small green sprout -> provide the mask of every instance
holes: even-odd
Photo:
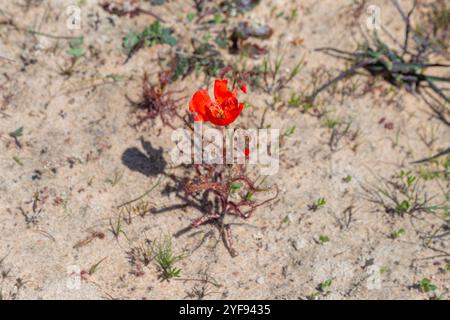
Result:
[[[389,271],[389,268],[385,266],[381,266],[383,267],[380,267],[379,271],[380,275],[382,275]]]
[[[319,200],[318,198],[317,205],[319,208],[325,206],[326,202],[325,198],[320,198]]]
[[[331,287],[333,279],[332,278],[328,278],[330,279],[325,280],[319,284],[316,288],[317,291],[305,297],[309,300],[316,300],[320,297],[322,296],[323,297],[329,294],[329,290],[327,290]]]
[[[424,180],[427,181],[439,178],[441,175],[439,171],[434,171],[423,167],[419,169],[419,177]]]
[[[409,211],[410,206],[411,208],[409,201],[407,200],[403,200],[395,209],[398,214],[402,215]]]
[[[9,133],[9,136],[13,138],[17,138],[22,136],[23,134],[23,127],[21,127],[19,128],[14,131]]]
[[[13,156],[13,160],[19,165],[22,166],[24,165],[20,158],[17,156]]]
[[[319,238],[320,245],[321,244],[323,244],[330,241],[330,238],[328,236],[324,235],[320,235]]]
[[[409,215],[418,212],[434,213],[447,210],[445,204],[431,204],[432,198],[428,196],[424,189],[424,183],[418,178],[409,172],[401,171],[398,175],[394,176],[392,180],[386,183],[382,181],[382,186],[376,186],[370,189],[366,189],[366,191],[371,192],[374,197],[373,201],[383,206],[386,212],[393,215],[395,214],[400,216]]]
[[[288,104],[290,107],[297,108],[302,104],[303,100],[302,96],[300,94],[292,93],[289,99]]]
[[[391,233],[390,236],[391,239],[396,239],[402,236],[406,233],[405,229],[402,228],[398,230]]]
[[[324,292],[331,287],[332,283],[332,278],[330,278],[326,280],[319,284],[318,288],[320,292]]]
[[[123,47],[128,56],[127,61],[129,60],[134,53],[142,47],[150,47],[159,44],[167,44],[171,46],[176,46],[177,40],[173,35],[173,31],[169,28],[163,27],[158,20],[153,23],[147,27],[141,32],[133,33],[135,32],[129,32],[125,37],[123,41]]]
[[[9,136],[14,139],[15,143],[21,150],[22,146],[18,138],[22,136],[23,134],[23,127],[20,127],[14,131],[9,133]]]
[[[315,300],[320,296],[320,292],[317,291],[313,293],[305,297],[309,300]]]
[[[91,277],[97,270],[99,265],[105,260],[106,260],[106,257],[102,259],[90,267],[89,271],[88,272],[88,273]]]
[[[289,216],[285,216],[281,222],[281,225],[288,224],[290,223],[290,219]]]
[[[283,136],[288,137],[293,135],[296,129],[296,126],[294,125],[290,127],[289,127],[283,135]]]
[[[293,9],[292,9],[289,18],[288,16],[288,21],[289,23],[293,21],[297,16],[298,18],[298,10],[299,9],[295,8]]]
[[[352,180],[352,176],[350,175],[348,175],[341,180],[345,183],[350,183]]]
[[[222,21],[223,23],[224,17],[220,14],[215,14],[213,20],[216,25],[221,23]]]
[[[196,14],[194,13],[189,13],[188,12],[187,17],[188,22],[192,23],[194,20],[196,16]]]
[[[215,43],[222,49],[226,49],[227,47],[227,39],[223,37],[219,36],[215,38]]]
[[[332,129],[336,127],[336,126],[340,124],[340,121],[336,119],[331,118],[327,118],[325,121],[325,126],[330,129]]]
[[[164,280],[168,280],[174,278],[180,277],[181,269],[174,266],[175,263],[183,259],[183,255],[176,255],[173,253],[172,242],[170,236],[167,236],[161,241],[157,244],[156,255],[155,259],[162,272],[161,276]]]
[[[444,167],[446,171],[450,171],[450,157],[448,157],[446,161],[444,163]]]
[[[116,223],[114,225],[111,218],[110,221],[110,225],[111,231],[116,239],[118,239],[120,235],[121,234],[122,234],[126,237],[127,237],[125,232],[122,227],[122,217],[120,213]]]
[[[402,170],[399,175],[399,177],[402,181],[403,185],[403,193],[408,193],[417,181],[417,178],[410,173],[412,172],[405,172]]]
[[[83,36],[72,39],[69,43],[69,47],[68,54],[72,57],[78,59],[76,58],[80,58],[85,55],[85,50],[83,46],[84,41],[84,37]]]
[[[308,205],[308,208],[309,210],[314,212],[321,208],[323,208],[326,204],[326,199],[324,198],[319,198],[319,199],[315,201],[312,205]]]
[[[125,77],[121,75],[117,74],[109,74],[105,76],[107,77],[105,78],[108,78],[115,82],[121,81],[125,79]]]
[[[202,41],[205,43],[209,43],[209,42],[212,38],[212,36],[210,32],[206,32],[202,37]]]
[[[419,289],[422,293],[426,293],[435,291],[437,287],[433,284],[432,284],[430,279],[426,278],[423,278],[419,283]]]
[[[231,182],[230,188],[232,192],[236,192],[239,191],[242,187],[242,183],[238,182],[233,182],[232,184]]]

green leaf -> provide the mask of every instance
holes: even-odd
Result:
[[[187,15],[187,19],[191,24],[195,18],[196,14],[195,16],[195,13],[190,13]]]
[[[84,37],[82,36],[75,38],[70,41],[69,44],[69,45],[71,48],[78,47],[82,46],[84,42]]]
[[[444,166],[444,167],[446,170],[450,170],[450,157],[445,161]]]
[[[89,275],[93,275],[97,270],[98,266],[105,260],[106,260],[106,257],[100,260],[100,261],[93,265],[91,267],[88,272]]]
[[[321,198],[319,199],[318,199],[316,204],[317,204],[318,207],[322,207],[326,205],[326,200],[325,198]]]
[[[399,213],[403,213],[407,212],[410,207],[410,203],[406,200],[403,201],[398,205],[397,210]]]
[[[347,176],[343,178],[343,182],[348,183],[350,183],[352,180],[352,176],[351,175],[347,175]]]
[[[109,74],[105,77],[112,79],[115,82],[123,80],[125,77],[121,75],[117,74]]]
[[[226,38],[221,37],[217,37],[215,38],[215,42],[221,49],[225,49],[227,46],[227,42]]]
[[[70,48],[68,52],[69,55],[73,57],[78,58],[84,56],[85,53],[85,49],[82,47],[77,47],[73,48]]]
[[[13,156],[13,159],[18,165],[23,166],[23,164],[19,157],[15,156]]]
[[[145,36],[155,36],[160,34],[161,32],[161,25],[159,21],[158,20],[156,21],[146,28],[145,28],[143,33],[144,33]]]
[[[319,238],[319,240],[322,244],[330,241],[330,238],[328,236],[324,235],[320,235]]]
[[[329,118],[325,120],[325,124],[328,128],[332,129],[336,127],[339,123],[339,121],[340,120]]]
[[[128,52],[133,48],[134,48],[139,41],[140,41],[141,35],[138,33],[128,32],[128,33],[125,37],[123,42],[123,46]]]
[[[75,58],[79,58],[85,55],[85,49],[83,48],[84,38],[85,37],[80,37],[72,39],[69,43],[69,47],[68,54],[73,57]]]
[[[409,188],[412,184],[413,184],[416,179],[416,177],[412,176],[409,175],[407,178],[407,184]]]
[[[148,26],[141,32],[136,33],[130,32],[125,36],[123,42],[123,46],[127,53],[131,53],[142,40],[144,45],[145,46],[150,47],[157,44],[167,44],[171,46],[176,46],[177,40],[172,34],[172,30],[168,28],[162,26],[159,21],[155,21],[155,22]]]
[[[9,133],[10,136],[14,138],[17,138],[22,136],[23,134],[23,127],[21,127],[19,128],[14,131]]]
[[[162,41],[167,44],[171,46],[175,46],[177,43],[177,39],[174,37],[169,29],[164,29],[163,33],[162,34]]]
[[[332,279],[330,279],[332,278],[328,279],[321,283],[319,286],[320,291],[324,291],[330,287],[332,283]]]
[[[210,40],[212,36],[211,37],[211,33],[208,32],[204,34],[202,38],[202,40],[204,43],[208,43]]]
[[[284,135],[287,137],[288,137],[294,134],[295,130],[296,130],[296,126],[294,125],[287,129]]]
[[[437,287],[433,284],[432,285],[431,280],[427,278],[423,278],[419,283],[419,290],[424,293],[429,293],[427,292],[435,291]]]
[[[391,233],[391,235],[390,235],[392,239],[396,239],[405,234],[407,232],[402,228],[398,230]]]
[[[230,187],[232,192],[235,192],[240,190],[242,186],[242,183],[238,182],[233,182]]]
[[[214,18],[214,23],[216,24],[220,24],[224,19],[224,17],[220,14],[215,14],[213,20]]]

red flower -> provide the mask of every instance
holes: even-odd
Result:
[[[189,105],[189,111],[194,114],[194,121],[208,121],[216,125],[225,126],[234,122],[241,112],[243,108],[243,103],[239,103],[237,99],[237,91],[233,89],[233,92],[229,91],[227,85],[229,80],[215,80],[214,93],[215,101],[212,101],[207,91],[208,90],[198,90],[193,96]]]
[[[245,95],[248,91],[248,89],[246,85],[245,84],[241,84],[240,87],[241,91],[245,93]]]

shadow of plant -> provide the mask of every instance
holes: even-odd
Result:
[[[140,139],[142,147],[144,152],[135,147],[130,148],[126,149],[122,155],[122,160],[123,164],[129,168],[130,170],[139,172],[148,177],[151,176],[156,176],[164,172],[167,165],[167,163],[163,157],[163,150],[161,147],[157,149],[152,146],[150,142],[146,141],[141,137]]]

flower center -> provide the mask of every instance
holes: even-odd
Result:
[[[211,112],[214,117],[224,119],[225,117],[225,113],[232,111],[233,109],[237,107],[237,99],[233,97],[230,97],[224,101],[220,104],[216,102],[212,102],[209,108]]]
[[[211,106],[210,107],[211,112],[213,115],[214,116],[218,118],[224,118],[224,108],[216,102],[212,102]]]

